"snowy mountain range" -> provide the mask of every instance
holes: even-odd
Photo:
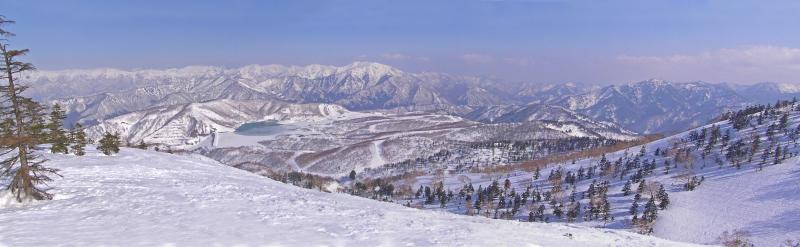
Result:
[[[680,131],[690,127],[702,125],[723,112],[732,109],[737,109],[749,101],[725,84],[713,84],[700,82],[682,83],[673,83],[657,80],[650,80],[637,83],[624,85],[613,85],[583,93],[572,95],[551,102],[560,105],[598,120],[613,122],[638,132],[648,134],[652,133]]]
[[[400,112],[415,111],[429,111],[459,115],[476,121],[491,122],[495,121],[556,120],[564,115],[551,115],[555,105],[572,111],[567,115],[581,114],[598,121],[613,122],[623,127],[643,134],[678,131],[703,124],[726,110],[738,108],[743,104],[790,98],[800,94],[798,87],[788,84],[765,83],[751,86],[737,86],[699,82],[679,83],[652,80],[635,83],[600,87],[571,83],[544,85],[520,83],[515,84],[479,77],[457,76],[440,73],[409,73],[380,63],[357,62],[340,67],[320,65],[299,66],[253,65],[232,69],[204,66],[193,66],[177,69],[153,70],[129,70],[106,69],[51,71],[38,71],[25,76],[25,82],[34,86],[28,93],[35,98],[61,103],[68,111],[68,124],[80,121],[89,125],[123,114],[155,107],[202,102],[221,99],[246,100],[278,100],[295,103],[324,103],[337,104],[354,111],[379,110]]]

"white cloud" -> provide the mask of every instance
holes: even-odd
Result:
[[[720,65],[724,64],[750,66],[796,66],[800,65],[800,49],[794,48],[771,46],[749,46],[738,49],[723,49],[705,52],[699,54],[689,55],[653,56],[619,56],[618,59],[628,62],[639,63],[665,63],[695,65],[713,64]]]
[[[409,56],[401,53],[386,53],[381,55],[381,58],[387,60],[404,60],[409,58]]]
[[[624,55],[616,57],[622,64],[635,66],[643,72],[651,72],[655,76],[670,77],[683,80],[706,80],[740,82],[775,81],[800,81],[800,48],[796,48],[773,46],[747,46],[733,49],[721,49],[693,54],[679,54],[663,56],[636,56]]]
[[[464,62],[475,64],[482,64],[493,63],[494,61],[494,57],[487,55],[481,54],[471,53],[469,54],[465,54],[460,57]]]
[[[387,61],[393,61],[397,62],[404,61],[427,62],[429,62],[431,58],[424,56],[417,56],[400,53],[384,53],[379,56],[380,60]]]
[[[420,56],[415,58],[417,61],[424,62],[429,62],[431,59],[428,57],[424,56]]]

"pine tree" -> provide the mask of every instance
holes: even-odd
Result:
[[[629,179],[624,185],[622,189],[623,195],[624,196],[626,196],[630,194],[631,190],[631,184]]]
[[[351,170],[351,172],[349,174],[349,179],[351,180],[355,180],[357,174],[356,174],[355,170]]]
[[[755,154],[759,148],[760,144],[760,136],[757,134],[755,134],[752,139],[751,144],[750,153],[748,158],[748,162],[751,162]]]
[[[646,181],[643,179],[642,179],[639,184],[637,189],[637,193],[643,193],[646,187]]]
[[[638,201],[634,200],[633,204],[632,205],[629,210],[630,214],[634,216],[636,216],[638,214],[638,210],[639,204],[638,206]]]
[[[45,143],[48,141],[48,137],[46,133],[47,125],[44,119],[44,107],[40,104],[29,98],[21,97],[17,96],[21,103],[23,115],[27,116],[26,122],[27,124],[26,130],[27,134],[30,138],[29,148],[33,148],[39,144]]]
[[[655,198],[651,197],[648,201],[645,207],[643,214],[642,219],[647,221],[648,222],[653,222],[656,220],[657,216],[657,212],[658,210],[655,202]]]
[[[562,216],[563,212],[561,208],[562,208],[562,204],[561,206],[560,204],[554,208],[553,211],[553,215],[560,219]]]
[[[667,208],[670,202],[669,200],[669,196],[665,189],[663,185],[661,185],[657,194],[657,196],[659,200],[659,205],[658,205],[661,210],[663,210]]]
[[[86,136],[86,134],[81,124],[77,123],[71,132],[70,137],[70,141],[72,144],[71,148],[73,153],[78,156],[82,156],[86,154],[84,150],[89,141]]]
[[[785,130],[788,126],[788,119],[789,115],[790,114],[786,113],[785,114],[784,113],[779,121],[779,128],[783,130]]]
[[[536,210],[537,214],[537,215],[541,221],[546,221],[544,217],[545,217],[544,212],[546,209],[544,204],[540,205],[539,206]]]
[[[116,134],[112,134],[109,132],[105,132],[105,133],[102,138],[99,142],[98,150],[99,150],[106,155],[110,155],[114,153],[118,153],[119,151],[119,139],[117,135]]]
[[[13,34],[2,29],[3,25],[15,23],[0,15],[0,55],[2,55],[2,62],[0,62],[0,79],[5,81],[6,85],[0,86],[0,97],[4,97],[0,102],[0,115],[3,125],[3,130],[0,137],[0,154],[3,158],[0,162],[0,175],[11,177],[8,188],[17,201],[21,202],[27,198],[38,200],[52,199],[52,195],[42,188],[36,187],[53,180],[47,175],[57,175],[57,169],[49,168],[43,166],[46,160],[40,158],[30,150],[35,146],[44,142],[39,133],[32,133],[34,120],[43,118],[40,114],[35,115],[29,114],[42,107],[30,98],[23,97],[22,93],[27,87],[18,84],[19,74],[36,69],[32,64],[18,61],[17,58],[26,54],[28,49],[16,50],[10,49],[6,38],[13,36]]]
[[[61,108],[59,104],[55,104],[52,108],[50,115],[50,121],[47,125],[48,131],[48,141],[52,143],[51,150],[52,153],[68,153],[69,140],[65,132],[62,127],[65,114]]]

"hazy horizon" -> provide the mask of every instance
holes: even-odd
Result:
[[[620,84],[654,78],[677,82],[698,81],[748,84],[761,82],[800,83],[800,38],[792,24],[800,23],[800,3],[789,1],[767,6],[755,1],[629,2],[613,1],[583,3],[556,0],[396,2],[380,1],[237,1],[221,3],[206,1],[172,1],[165,3],[154,1],[120,2],[71,1],[65,2],[0,0],[4,8],[3,15],[18,22],[7,29],[20,34],[11,41],[14,47],[31,49],[29,60],[43,70],[102,68],[132,69],[136,68],[159,69],[204,65],[233,68],[251,64],[309,65],[318,64],[341,66],[357,61],[379,62],[410,72],[441,72],[458,75],[479,75],[513,82],[552,83]]]

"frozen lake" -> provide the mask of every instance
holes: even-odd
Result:
[[[280,124],[276,121],[272,120],[265,121],[246,123],[237,128],[234,133],[241,135],[254,136],[268,136],[283,132],[287,130],[285,126]]]

